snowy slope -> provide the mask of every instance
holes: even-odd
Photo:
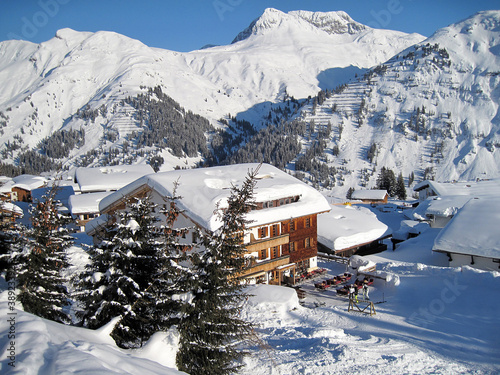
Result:
[[[305,107],[302,115],[307,122],[314,120],[318,130],[331,122],[333,132],[329,141],[329,147],[337,146],[340,152],[337,159],[329,164],[347,169],[343,177],[345,187],[373,186],[379,169],[384,166],[403,173],[404,178],[414,171],[417,180],[433,177],[440,181],[459,179],[492,178],[500,175],[500,48],[500,11],[486,11],[477,14],[470,18],[437,31],[433,36],[403,51],[377,67],[370,70],[364,77],[350,83],[342,92],[327,99],[313,111],[312,103]],[[370,162],[367,157],[368,151],[374,144],[376,148],[375,158]]]
[[[97,147],[104,128],[116,129],[122,137],[139,128],[131,108],[120,106],[121,99],[143,92],[142,88],[160,85],[164,91],[187,109],[204,116],[215,122],[228,114],[242,113],[242,117],[257,122],[265,112],[265,104],[281,100],[286,92],[299,98],[317,94],[320,87],[336,85],[359,71],[384,61],[390,56],[424,38],[419,35],[371,29],[353,21],[344,13],[321,13],[293,12],[286,14],[270,8],[259,19],[252,34],[237,43],[185,53],[151,48],[140,42],[112,32],[85,33],[67,29],[59,30],[54,38],[39,45],[21,41],[8,41],[0,43],[0,81],[2,85],[0,96],[0,144],[13,141],[15,135],[20,147],[33,147],[43,138],[60,128],[84,128],[86,132],[86,145],[76,152],[82,154]],[[76,118],[74,114],[88,105],[91,110],[106,105],[108,112],[97,117],[95,123]],[[334,34],[328,31],[333,27],[337,30]],[[262,24],[273,24],[268,29]]]

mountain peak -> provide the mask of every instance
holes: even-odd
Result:
[[[330,34],[355,34],[366,29],[366,26],[355,21],[344,11],[321,12],[301,11],[293,11],[288,14],[301,18],[314,26]]]
[[[355,34],[367,28],[367,27],[355,21],[344,11],[321,12],[301,11],[292,11],[288,13],[272,8],[267,8],[261,16],[252,22],[248,28],[239,33],[232,43],[236,43],[253,35],[261,34],[273,29],[280,27],[281,25],[295,23],[304,27],[310,26],[314,29],[318,29],[329,34]]]

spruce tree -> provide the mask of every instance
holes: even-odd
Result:
[[[31,218],[32,226],[27,232],[26,241],[23,245],[24,249],[13,260],[18,283],[18,300],[22,303],[24,310],[44,318],[67,324],[70,320],[64,309],[68,304],[68,293],[64,284],[68,281],[62,275],[62,270],[68,266],[66,258],[66,249],[72,245],[73,239],[70,235],[67,226],[72,219],[63,215],[59,212],[60,202],[56,200],[57,186],[54,185],[52,189],[41,198],[43,199],[31,207]]]
[[[173,297],[187,292],[186,286],[189,281],[188,268],[182,267],[179,263],[186,258],[186,251],[192,246],[181,244],[180,237],[189,229],[172,229],[173,224],[180,213],[175,204],[175,198],[170,199],[168,208],[160,209],[148,197],[129,200],[124,211],[116,213],[115,223],[111,230],[112,236],[108,239],[102,239],[100,246],[91,250],[91,262],[81,282],[81,298],[86,310],[81,314],[84,325],[90,328],[98,328],[107,323],[114,317],[120,317],[111,334],[118,345],[124,348],[140,347],[157,331],[165,330],[178,321],[183,304],[182,299]],[[159,223],[161,213],[166,217],[165,224]]]
[[[398,176],[395,189],[395,194],[399,200],[406,200],[407,197],[406,190],[403,177],[401,173]]]
[[[355,189],[352,187],[350,187],[347,192],[346,195],[346,199],[347,199],[351,200],[352,198],[352,194],[354,193]]]
[[[377,189],[385,190],[388,192],[389,196],[393,197],[397,194],[395,194],[396,184],[396,178],[394,173],[391,169],[383,167],[382,167],[380,172],[378,176],[377,175],[376,185]]]
[[[219,229],[204,236],[203,243],[205,250],[200,253],[194,265],[198,275],[198,285],[194,291],[190,307],[179,326],[180,340],[176,361],[179,369],[191,374],[232,374],[242,366],[237,363],[245,354],[238,348],[251,331],[252,325],[239,318],[241,302],[248,297],[243,291],[244,287],[239,277],[244,267],[245,261],[243,256],[245,249],[242,243],[242,235],[248,223],[244,217],[254,203],[253,194],[258,168],[254,171],[250,172],[240,188],[233,186],[227,208],[219,210],[222,225]]]

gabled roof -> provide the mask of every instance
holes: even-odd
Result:
[[[104,198],[100,203],[99,208],[102,214],[110,207],[143,187],[149,187],[163,196],[172,196],[175,183],[179,183],[176,193],[181,198],[178,204],[192,220],[205,228],[214,231],[221,225],[216,211],[216,207],[225,208],[233,185],[240,187],[250,171],[255,170],[260,164],[253,163],[198,169],[180,170],[151,174],[138,179],[114,193]],[[273,166],[264,163],[259,170],[254,196],[256,202],[265,202],[290,197],[301,196],[297,202],[275,207],[252,211],[247,214],[247,219],[251,221],[251,226],[262,225],[292,218],[328,211],[330,207],[325,197],[313,188]]]
[[[386,190],[371,190],[365,189],[363,190],[355,190],[352,194],[351,198],[354,200],[384,200],[388,194]]]
[[[436,238],[434,243],[433,250],[436,251],[479,256],[500,259],[500,233],[499,229],[500,217],[500,197],[471,199],[451,220],[440,232]]]

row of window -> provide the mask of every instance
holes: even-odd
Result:
[[[273,259],[277,258],[281,256],[281,246],[275,246],[270,249],[271,253],[270,254],[270,258]],[[289,242],[289,252],[294,252],[298,250],[300,244],[299,241]],[[268,258],[268,249],[262,249],[261,251],[260,249],[259,260],[263,260]],[[303,240],[304,248],[307,248],[306,249],[311,247],[311,242],[312,242],[310,237],[308,237]]]
[[[277,207],[290,204],[298,201],[299,200],[299,196],[293,196],[295,197],[290,197],[282,198],[278,200],[274,200],[270,201],[256,203],[258,204],[252,208],[255,210],[264,209],[268,208]]]
[[[275,224],[268,227],[269,226],[264,226],[260,228],[259,228],[258,232],[259,238],[264,238],[268,236],[274,237],[278,236],[283,232],[280,228],[280,224]],[[297,228],[297,220],[292,219],[289,223],[289,232],[293,232],[298,229]],[[308,217],[304,219],[304,227],[307,228],[311,227],[311,219],[312,218]],[[268,232],[270,227],[270,233]]]

